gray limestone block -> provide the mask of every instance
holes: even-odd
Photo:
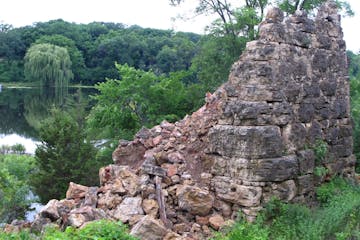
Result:
[[[283,128],[282,133],[282,137],[283,137],[286,149],[289,152],[294,152],[299,149],[303,148],[306,142],[307,129],[306,128],[304,124],[300,123],[292,123],[294,124],[289,124],[285,127]]]
[[[299,151],[297,153],[297,158],[299,163],[299,167],[300,175],[308,174],[313,173],[313,172],[315,165],[315,156],[313,150],[309,149],[305,150]]]
[[[263,197],[262,201],[266,203],[270,201],[272,197],[276,197],[279,199],[287,202],[292,200],[297,194],[297,187],[294,180],[291,179],[286,181],[274,183],[269,183],[268,186],[264,187],[263,192]]]
[[[286,36],[286,31],[283,24],[277,23],[272,23],[262,22],[264,23],[260,24],[259,31],[259,39],[261,40],[265,40],[271,42],[285,42]]]
[[[296,155],[290,155],[278,158],[254,159],[250,160],[238,158],[238,159],[232,158],[228,163],[228,170],[232,178],[241,179],[241,180],[258,182],[275,181],[283,181],[289,179],[298,174],[298,163]]]
[[[301,195],[307,194],[314,191],[314,176],[311,174],[306,174],[308,175],[303,175],[298,177],[297,180],[298,190],[298,194]]]
[[[259,115],[264,114],[268,114],[270,111],[270,106],[265,102],[254,102],[248,101],[236,100],[234,101],[230,101],[228,102],[224,105],[223,114],[226,117],[231,117],[231,116],[240,120],[247,119],[256,119]]]
[[[309,103],[303,103],[299,105],[297,111],[298,118],[300,122],[307,123],[311,122],[314,119],[315,115],[315,108],[313,104]]]
[[[214,187],[216,196],[220,199],[224,200],[225,202],[229,202],[237,204],[248,207],[254,206],[258,206],[260,204],[260,200],[262,195],[262,188],[253,186],[245,186],[238,184],[238,182],[228,177],[216,177],[212,179],[212,184]]]
[[[282,138],[281,137],[280,128],[277,126],[242,126],[218,125],[209,130],[209,148],[211,152],[224,156],[255,159],[260,158],[268,158],[279,157],[282,155],[284,147]]]

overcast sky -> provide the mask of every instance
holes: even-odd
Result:
[[[179,15],[188,18],[194,15],[191,13],[197,0],[187,0],[182,7],[173,7],[169,6],[169,0],[71,0],[2,0],[0,7],[0,21],[18,27],[32,24],[35,22],[45,22],[51,20],[60,18],[66,21],[80,23],[87,23],[95,21],[122,23],[128,25],[138,25],[142,27],[148,27],[162,29],[172,29],[176,31],[184,31],[202,33],[205,26],[209,23],[209,19],[205,17],[201,17],[191,18],[184,21],[178,18]],[[353,18],[343,18],[342,24],[348,49],[358,53],[360,49],[360,32],[359,28],[360,22],[360,0],[348,0],[356,14]]]

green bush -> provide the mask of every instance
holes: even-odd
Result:
[[[217,233],[215,238],[213,240],[247,240],[264,240],[268,239],[269,235],[269,231],[268,227],[264,224],[262,217],[258,217],[256,221],[254,223],[250,223],[243,219],[240,220],[235,223],[236,224],[229,229],[228,229],[223,232],[221,232]]]
[[[22,231],[18,233],[5,233],[0,231],[0,239],[3,240],[32,240],[39,239],[34,235],[33,235],[27,231]]]
[[[36,201],[38,199],[29,199],[30,187],[28,181],[29,177],[35,166],[33,157],[24,155],[18,155],[9,154],[5,155],[0,155],[0,223],[5,222],[10,222],[15,219],[20,219],[24,218],[26,212],[32,201]]]
[[[60,231],[60,230],[54,227],[48,227],[41,235],[37,235],[31,234],[27,231],[23,231],[18,233],[7,234],[0,231],[0,240],[36,240],[40,239],[45,240],[106,240],[139,240],[133,236],[129,235],[127,227],[120,222],[116,222],[107,220],[100,220],[98,221],[94,221],[89,223],[84,227],[80,229],[69,227],[64,231]]]

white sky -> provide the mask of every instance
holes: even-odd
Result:
[[[162,29],[173,29],[176,31],[184,31],[202,33],[204,28],[210,21],[204,17],[198,17],[185,21],[179,19],[173,20],[179,15],[191,16],[191,12],[198,0],[186,0],[182,8],[169,6],[169,0],[65,0],[3,0],[0,4],[0,21],[18,27],[32,24],[35,22],[45,22],[51,20],[60,18],[66,21],[80,23],[87,23],[95,21],[122,23],[128,25],[138,25],[142,27],[148,27]],[[360,0],[348,0],[356,14],[353,18],[344,18],[342,24],[348,49],[358,53],[360,50],[360,32],[358,29],[360,22]],[[237,0],[238,3],[243,1]]]

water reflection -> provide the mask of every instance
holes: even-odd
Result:
[[[27,153],[34,153],[38,139],[38,130],[42,121],[49,116],[49,111],[53,106],[62,107],[69,102],[73,102],[78,94],[87,99],[90,94],[94,94],[96,90],[92,89],[65,88],[61,89],[50,88],[46,89],[34,88],[5,88],[3,87],[0,93],[0,145],[13,145],[17,143],[23,144],[26,148]]]
[[[34,154],[36,149],[37,145],[41,143],[36,140],[37,139],[29,138],[16,134],[10,134],[8,135],[4,134],[0,134],[0,146],[5,145],[11,146],[17,144],[21,144],[26,148],[25,153],[30,154]]]

